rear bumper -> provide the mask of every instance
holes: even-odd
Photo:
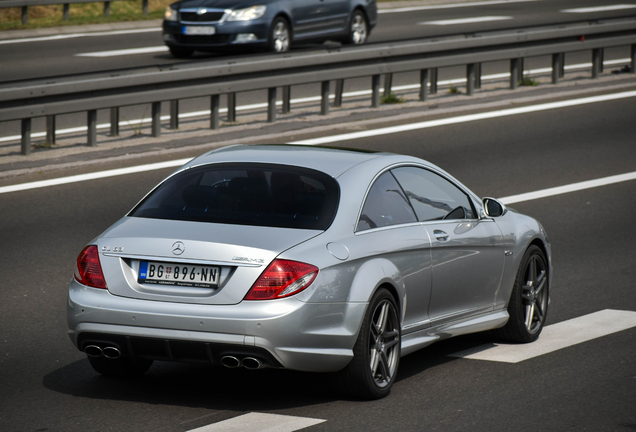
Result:
[[[293,298],[270,301],[245,301],[235,305],[201,305],[142,300],[115,296],[105,290],[85,287],[73,280],[70,286],[67,311],[70,339],[82,352],[87,344],[114,343],[124,354],[170,361],[207,361],[218,364],[221,356],[234,354],[260,358],[266,365],[303,371],[322,372],[336,371],[346,366],[353,357],[352,351],[367,303],[304,303]]]

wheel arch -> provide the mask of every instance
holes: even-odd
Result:
[[[271,23],[273,24],[276,19],[281,18],[285,20],[287,22],[290,34],[290,42],[293,41],[294,36],[295,32],[294,31],[293,22],[291,18],[291,16],[288,11],[283,10],[279,10],[276,14],[272,19]],[[270,34],[271,32],[271,26],[270,28]]]

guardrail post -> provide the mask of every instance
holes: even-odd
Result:
[[[565,53],[560,53],[560,61],[559,74],[559,78],[563,78],[565,74]]]
[[[519,69],[519,59],[511,59],[510,62],[510,89],[514,90],[515,89],[516,89],[518,85]]]
[[[142,5],[143,16],[144,15],[148,15],[148,0],[143,0]]]
[[[592,78],[598,78],[601,70],[601,49],[592,49],[592,69],[591,74]]]
[[[267,122],[271,123],[275,122],[276,118],[276,106],[277,92],[277,88],[273,87],[268,89],[268,115]]]
[[[525,62],[524,58],[519,58],[518,61],[518,81],[523,83],[524,82],[524,78]]]
[[[151,110],[152,112],[152,123],[151,128],[153,137],[157,137],[161,136],[161,102],[153,102]]]
[[[552,57],[552,83],[554,84],[558,84],[559,80],[560,69],[561,55],[559,54],[553,54]]]
[[[170,103],[170,129],[174,130],[179,129],[179,100],[171,100]]]
[[[236,94],[234,93],[228,93],[227,96],[227,121],[233,124],[236,120]]]
[[[380,75],[373,75],[372,78],[372,107],[375,108],[379,107],[380,103],[380,96],[379,92],[380,84]]]
[[[481,63],[475,63],[475,76],[474,83],[475,89],[481,89],[482,85],[481,80]]]
[[[105,17],[109,17],[110,13],[110,1],[105,1],[104,4],[104,15]]]
[[[69,19],[69,9],[70,5],[67,3],[66,2],[63,6],[63,19],[64,21],[68,21]]]
[[[636,44],[632,44],[631,47],[631,68],[630,72],[635,75],[636,71]]]
[[[284,86],[282,89],[283,92],[282,97],[282,114],[286,114],[290,113],[291,109],[291,86]]]
[[[430,71],[430,86],[429,93],[432,94],[436,94],[438,90],[438,68],[432,68]]]
[[[56,119],[55,115],[48,115],[50,116],[46,116],[46,142],[51,145],[54,145],[56,142]]]
[[[210,119],[210,129],[219,129],[219,115],[220,95],[211,95],[210,112],[211,110]]]
[[[110,109],[110,135],[111,137],[115,137],[119,135],[119,107],[113,107],[111,108]]]
[[[322,81],[321,84],[321,115],[328,115],[329,113],[329,97],[330,85],[330,81]]]
[[[467,69],[466,75],[467,79],[466,92],[468,96],[472,96],[474,94],[475,74],[475,64],[467,64],[466,71]]]
[[[21,154],[27,156],[25,155],[30,155],[31,151],[31,136],[32,120],[31,118],[21,119]]]
[[[391,73],[387,73],[386,75],[385,73],[384,85],[383,96],[386,98],[390,97],[392,86],[392,82],[393,74]]]
[[[97,145],[96,130],[97,110],[89,110],[87,113],[87,145],[93,147]]]
[[[344,79],[343,79],[336,80],[335,96],[334,105],[336,107],[341,107],[342,105],[342,101],[344,85]]]
[[[420,70],[420,92],[419,97],[420,101],[426,101],[427,99],[428,86],[429,74],[429,69],[424,69]]]
[[[26,25],[28,21],[28,6],[23,6],[21,10],[21,21],[23,25]]]

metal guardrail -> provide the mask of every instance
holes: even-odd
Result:
[[[131,0],[110,0],[106,1],[102,0],[0,0],[0,8],[5,8],[20,7],[22,24],[25,25],[28,23],[28,7],[32,6],[63,5],[63,20],[67,21],[69,17],[70,4],[83,3],[104,3],[104,16],[107,17],[110,15],[110,5],[111,1],[133,1]],[[142,10],[144,15],[148,15],[148,0],[142,0]]]
[[[235,121],[235,92],[268,89],[268,122],[275,122],[277,89],[283,83],[283,112],[289,112],[289,86],[321,82],[321,115],[329,112],[329,89],[331,81],[336,81],[336,106],[340,106],[344,79],[371,76],[371,105],[376,108],[380,103],[380,75],[420,70],[420,100],[427,100],[427,93],[437,92],[437,68],[467,64],[467,96],[480,87],[481,63],[505,60],[510,60],[510,88],[515,89],[523,75],[523,58],[546,55],[552,55],[552,82],[556,84],[563,75],[563,53],[592,50],[592,78],[598,77],[602,67],[603,48],[631,45],[632,73],[636,68],[636,17],[600,21],[539,27],[373,45],[327,49],[305,53],[290,53],[162,67],[142,68],[126,71],[78,75],[52,81],[48,79],[0,85],[0,121],[22,120],[22,155],[30,154],[31,118],[48,116],[48,142],[55,142],[54,115],[87,111],[88,146],[96,146],[96,118],[98,109],[111,109],[111,135],[118,135],[119,107],[150,103],[152,107],[152,136],[161,135],[161,101],[171,101],[171,128],[178,128],[178,100],[206,96],[211,98],[210,128],[219,128],[219,97],[228,94],[228,121]]]

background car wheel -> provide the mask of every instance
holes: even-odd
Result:
[[[547,261],[543,252],[539,247],[531,245],[524,255],[517,274],[508,308],[510,318],[507,324],[502,328],[495,330],[495,335],[499,338],[510,342],[525,343],[534,341],[539,337],[547,317],[549,296],[549,278]]]
[[[374,295],[370,303],[357,340],[354,349],[354,357],[348,366],[340,372],[338,377],[341,388],[351,396],[363,399],[379,399],[388,395],[396,377],[400,358],[401,336],[398,310],[395,300],[388,290],[381,288]]]
[[[344,44],[349,44],[356,45],[365,43],[369,35],[368,24],[365,15],[361,11],[357,10],[352,13],[351,18],[349,24],[349,33],[343,41]]]
[[[289,50],[290,46],[291,34],[289,25],[287,21],[283,18],[279,17],[274,20],[271,27],[269,41],[269,50],[276,52],[285,52]]]
[[[111,359],[104,357],[95,357],[87,356],[91,365],[95,371],[105,376],[114,377],[124,377],[129,378],[143,375],[148,370],[152,364],[154,360],[126,357],[122,357],[115,359]]]
[[[178,58],[189,58],[193,55],[194,51],[195,50],[185,48],[169,47],[169,50],[173,57]]]

